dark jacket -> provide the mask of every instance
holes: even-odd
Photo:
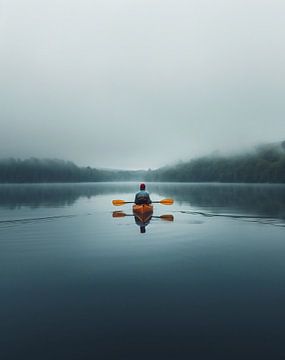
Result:
[[[135,203],[139,205],[140,204],[151,204],[151,200],[149,195],[148,192],[142,190],[138,192],[135,197]]]

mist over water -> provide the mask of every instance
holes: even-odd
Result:
[[[169,183],[149,183],[148,186],[150,193],[155,193],[154,198],[172,197],[182,210],[202,211],[206,211],[205,215],[218,215],[224,212],[227,215],[259,216],[267,218],[275,218],[285,220],[285,185],[255,184],[228,184],[206,183],[202,184],[196,183],[189,184]],[[97,198],[101,207],[101,196],[118,196],[121,194],[126,197],[126,201],[132,201],[136,192],[138,187],[137,183],[85,183],[81,184],[42,184],[0,185],[0,208],[5,214],[5,209],[10,209],[12,214],[14,210],[23,208],[30,209],[37,213],[37,209],[43,208],[58,209],[75,206],[77,202],[83,199],[94,201],[94,209],[95,211]],[[108,203],[104,203],[104,209],[108,207]]]
[[[229,0],[175,1],[126,0],[84,1],[64,0],[46,2],[11,0],[2,2],[0,41],[2,75],[0,85],[0,111],[1,118],[0,149],[1,157],[20,157],[57,158],[73,161],[82,166],[135,169],[148,169],[218,151],[224,153],[246,149],[257,144],[284,140],[284,58],[283,35],[285,27],[282,15],[285,10],[283,1]]]
[[[284,98],[285,92],[284,1],[250,0],[80,0],[2,0],[0,7],[0,233],[0,360],[79,360],[185,360],[248,360],[284,360],[285,240],[285,145]],[[172,197],[174,204],[170,206],[155,203],[153,212],[140,217],[133,210],[131,203],[118,208],[112,205],[114,198],[132,202],[140,181],[145,181],[153,202]],[[109,171],[105,169],[142,169],[146,171]],[[125,183],[120,180],[138,181]]]

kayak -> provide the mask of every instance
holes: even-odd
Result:
[[[133,207],[133,212],[136,222],[139,226],[146,226],[152,217],[153,211],[153,205],[149,204],[144,204],[140,205],[134,204]]]
[[[133,212],[139,214],[148,214],[153,212],[153,205],[151,204],[143,204],[139,205],[135,204],[133,206]]]

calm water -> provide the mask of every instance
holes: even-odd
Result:
[[[256,185],[180,184],[149,184],[152,200],[170,197],[176,201],[173,206],[158,205],[143,235],[132,214],[131,205],[115,208],[111,204],[112,199],[132,200],[138,184],[113,184],[21,185],[0,185],[0,192],[0,336],[0,359],[123,359],[284,359],[285,305],[285,186]],[[174,221],[159,218],[166,214],[173,215]],[[123,210],[124,214],[114,217],[113,210]]]

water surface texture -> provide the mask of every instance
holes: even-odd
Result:
[[[119,208],[112,207],[112,199],[133,200],[138,184],[128,183],[108,184],[0,185],[0,285],[1,289],[0,308],[1,315],[0,336],[1,359],[191,359],[284,359],[285,299],[285,187],[281,185],[149,184],[152,199],[173,198],[175,202],[173,206],[156,205],[154,213],[142,234],[129,204]],[[112,213],[122,209],[118,217]],[[173,215],[165,219],[160,215]]]

